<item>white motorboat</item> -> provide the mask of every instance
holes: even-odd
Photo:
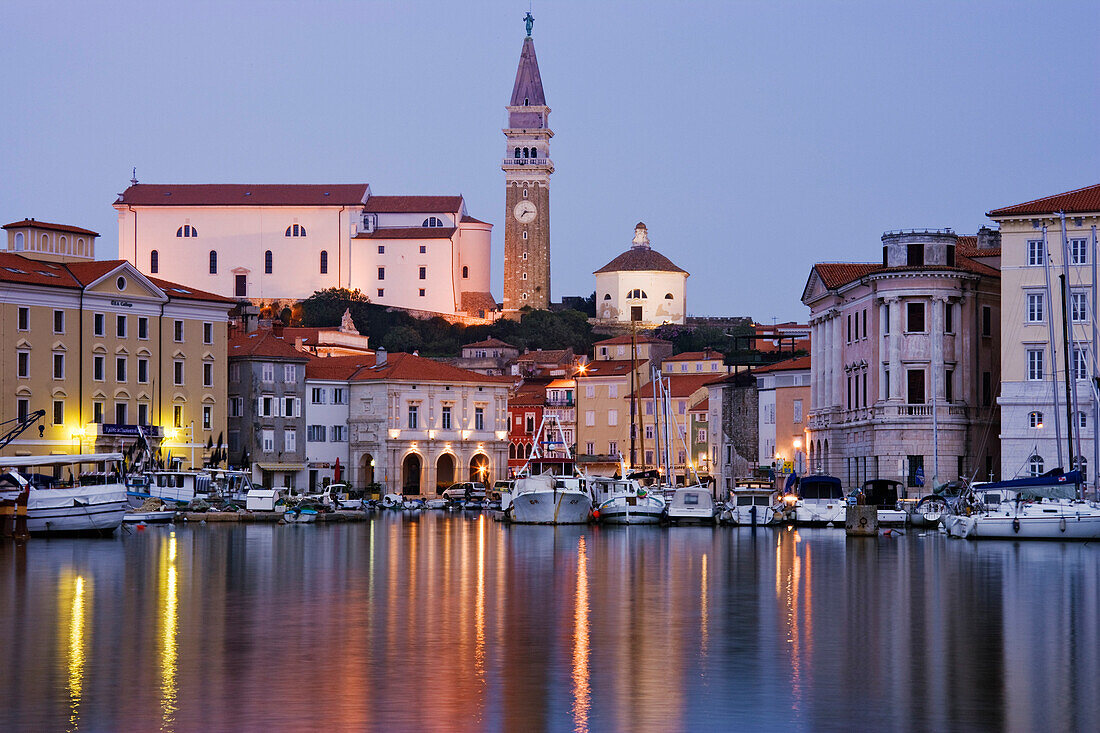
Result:
[[[129,524],[154,524],[173,523],[178,513],[176,510],[164,509],[166,510],[148,511],[129,511],[124,514],[123,522]]]
[[[126,488],[121,472],[122,453],[12,457],[0,459],[4,472],[0,477],[0,494],[20,493],[27,489],[27,530],[33,534],[75,533],[109,535],[120,525],[129,507]],[[69,466],[70,482],[65,482],[31,472],[31,468],[48,467],[58,469]],[[80,465],[95,464],[99,469],[96,473],[80,474]]]
[[[1062,474],[1052,473],[1045,476],[983,484],[979,488],[986,497],[1002,491],[1008,498],[995,503],[967,503],[964,495],[954,509],[959,513],[945,514],[942,520],[948,536],[971,539],[1006,539],[1085,540],[1100,539],[1100,504],[1076,499],[1082,476],[1078,471]]]
[[[217,494],[237,506],[247,506],[249,492],[256,488],[251,481],[250,471],[215,468],[208,468],[203,471],[211,476],[212,484],[210,488],[211,493]]]
[[[589,521],[593,505],[592,498],[588,491],[585,478],[541,474],[517,479],[512,490],[510,514],[511,521],[521,524],[583,524]]]
[[[782,498],[784,507],[783,511],[788,521],[800,526],[829,525],[843,526],[846,519],[846,502],[840,480],[835,477],[824,475],[802,477],[798,484],[797,493],[784,494]]]
[[[607,524],[657,524],[665,517],[667,505],[663,497],[642,486],[634,479],[620,479],[599,477],[589,479],[589,487],[594,498],[595,508],[592,515],[600,522]]]
[[[667,514],[670,522],[680,524],[694,523],[711,524],[715,522],[716,512],[716,505],[708,487],[697,485],[696,486],[682,487],[675,490],[668,505]]]
[[[719,510],[719,522],[742,526],[762,526],[776,524],[781,521],[783,515],[775,510],[779,503],[778,492],[772,486],[770,481],[750,479],[739,481],[730,492],[729,500]]]
[[[286,523],[304,524],[305,523],[314,523],[318,520],[319,513],[316,509],[310,508],[295,508],[285,510],[283,518]]]
[[[388,509],[403,509],[405,505],[403,496],[393,493],[389,493],[384,496],[381,502],[381,507]]]
[[[132,481],[129,491],[130,495],[142,499],[152,497],[183,504],[187,504],[197,497],[206,499],[210,497],[212,482],[210,474],[200,471],[148,471],[144,476],[149,480],[142,486]]]

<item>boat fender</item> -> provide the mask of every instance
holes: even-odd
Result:
[[[1020,523],[1018,518],[1013,518],[1012,526],[1014,533],[1019,533],[1020,529]]]
[[[1067,529],[1067,525],[1065,517],[1061,517],[1059,524],[1060,531],[1064,533]]]
[[[600,515],[599,507],[595,509],[593,509],[591,513],[593,518],[598,520]]]

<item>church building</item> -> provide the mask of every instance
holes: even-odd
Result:
[[[611,326],[633,322],[640,328],[652,328],[665,323],[684,324],[686,317],[686,283],[689,273],[678,267],[662,254],[651,248],[646,224],[638,222],[631,247],[594,273],[596,277],[597,318],[592,322],[597,325]]]

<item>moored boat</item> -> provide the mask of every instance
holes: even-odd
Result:
[[[601,524],[656,524],[664,519],[667,508],[664,498],[642,486],[634,479],[620,479],[599,477],[590,479],[589,485],[593,494],[596,508],[592,513]]]
[[[673,492],[672,499],[668,504],[667,513],[670,522],[680,524],[714,524],[716,515],[716,505],[709,489],[705,486],[698,485],[678,488]]]
[[[771,482],[763,479],[742,479],[730,491],[728,500],[719,510],[719,522],[743,526],[761,526],[778,524],[784,515],[777,511],[779,492],[773,487]]]
[[[588,522],[591,514],[593,503],[583,477],[556,476],[548,474],[541,474],[517,479],[512,490],[510,517],[513,522],[523,524],[582,524]]]
[[[783,512],[788,521],[800,526],[843,525],[846,517],[846,502],[840,480],[829,475],[811,475],[799,480],[796,492],[785,494],[782,498],[784,507]]]
[[[1042,476],[983,484],[969,489],[955,506],[955,512],[944,516],[942,521],[947,534],[952,537],[978,539],[1100,540],[1100,504],[1077,499],[1082,478],[1079,471],[1061,473],[1058,469]],[[981,495],[1005,497],[995,503],[981,500]]]
[[[126,488],[121,472],[122,453],[12,457],[0,459],[4,472],[0,477],[0,495],[28,491],[27,506],[27,530],[32,534],[85,534],[110,535],[122,522],[128,507]],[[27,469],[50,466],[58,471],[65,466],[69,467],[70,480],[64,481],[33,473]],[[80,466],[94,463],[99,470],[91,473],[80,473]]]

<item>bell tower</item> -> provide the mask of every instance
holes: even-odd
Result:
[[[550,238],[549,181],[554,170],[549,151],[549,142],[553,134],[547,122],[550,109],[546,103],[531,33],[534,19],[530,12],[525,17],[527,35],[524,40],[508,112],[508,127],[503,130],[506,140],[506,150],[502,165],[506,186],[504,285],[503,310],[514,315],[522,308],[548,309],[550,301]]]

